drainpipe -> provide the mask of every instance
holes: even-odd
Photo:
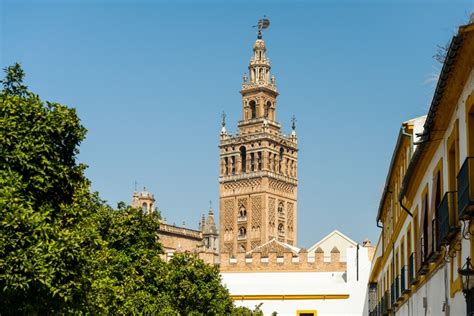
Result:
[[[413,216],[409,210],[410,209],[407,209],[403,204],[402,199],[403,198],[399,197],[399,203],[403,210],[408,213],[409,216],[410,214],[410,217],[414,217]]]
[[[406,136],[410,138],[410,142],[411,146],[409,147],[410,151],[409,153],[410,157],[410,159],[413,153],[413,145],[415,145],[415,143],[413,141],[413,135],[409,133],[406,133],[404,128],[402,125],[401,130],[402,135]],[[399,198],[399,203],[402,209],[406,212],[413,218],[413,216],[409,210],[403,204],[402,198],[400,196]]]
[[[359,248],[360,246],[358,242],[357,246],[356,259],[356,265],[357,269],[356,270],[356,281],[359,281]]]
[[[377,220],[377,227],[382,229],[382,253],[384,253],[384,247],[385,249],[384,244],[383,231],[384,227],[380,225],[379,220]]]

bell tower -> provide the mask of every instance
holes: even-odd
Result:
[[[234,135],[229,134],[226,128],[224,113],[220,138],[220,175],[219,179],[220,189],[220,251],[233,255],[239,252],[247,252],[274,238],[291,245],[296,245],[297,193],[297,140],[294,119],[291,133],[288,137],[282,133],[280,124],[276,119],[276,110],[278,93],[274,76],[270,74],[270,61],[267,56],[266,45],[260,32],[269,25],[269,21],[265,19],[259,21],[259,35],[253,46],[253,52],[249,65],[249,74],[244,74],[241,92],[242,98],[242,119],[238,123],[238,132]]]

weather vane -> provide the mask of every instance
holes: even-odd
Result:
[[[225,123],[226,117],[226,115],[224,111],[222,113],[222,127],[225,127],[226,125],[226,121]]]
[[[293,115],[291,120],[292,122],[292,130],[295,130],[296,128],[296,119],[295,115]]]
[[[264,18],[259,20],[257,25],[253,27],[258,27],[258,34],[257,38],[260,39],[262,39],[262,30],[268,28],[270,24],[270,22],[268,18],[267,19],[265,15],[264,14]]]

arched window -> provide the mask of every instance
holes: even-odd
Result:
[[[231,165],[232,171],[232,175],[235,175],[235,156],[232,156],[231,159]]]
[[[249,104],[251,112],[251,117],[250,117],[251,119],[256,118],[257,115],[256,110],[257,110],[256,105],[256,103],[253,99]]]
[[[282,165],[283,157],[284,149],[282,148],[280,148],[279,161],[279,172],[282,172]]]
[[[243,227],[242,226],[239,230],[239,236],[237,237],[242,238],[246,238],[246,229]]]
[[[146,203],[144,202],[142,205],[142,210],[145,214],[148,210],[148,207]]]
[[[258,165],[257,169],[260,170],[262,170],[262,153],[260,152],[258,152]]]
[[[241,162],[241,169],[244,174],[246,171],[246,150],[245,146],[241,146],[240,148]]]
[[[255,171],[255,157],[254,153],[250,153],[250,157],[251,163],[250,162],[251,167],[251,171]]]
[[[281,222],[278,226],[278,233],[280,234],[284,234],[284,226]]]
[[[228,175],[228,159],[226,156],[224,159],[224,168],[223,173],[224,175]]]
[[[271,104],[270,100],[269,102],[268,100],[265,106],[265,117],[268,118],[270,114]],[[270,119],[272,119],[271,117]]]
[[[239,217],[244,218],[246,217],[246,210],[244,206],[242,204],[239,211]]]
[[[279,216],[283,216],[284,214],[284,203],[280,201],[278,205],[278,214]]]

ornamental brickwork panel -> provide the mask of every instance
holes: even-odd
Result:
[[[224,200],[224,208],[223,221],[222,221],[224,228],[223,226],[224,234],[224,241],[231,241],[234,237],[233,227],[234,227],[234,199]]]
[[[288,202],[287,205],[287,228],[289,232],[293,232],[294,230],[294,204],[290,202]]]
[[[268,199],[268,203],[269,231],[271,235],[275,235],[276,233],[276,199],[272,197],[269,197]]]
[[[262,212],[263,214],[262,205],[262,196],[258,195],[259,196],[252,196],[251,199],[251,207],[252,211],[251,216],[251,239],[260,239],[261,226],[262,222]]]
[[[233,243],[224,243],[224,251],[229,253],[233,253]]]

